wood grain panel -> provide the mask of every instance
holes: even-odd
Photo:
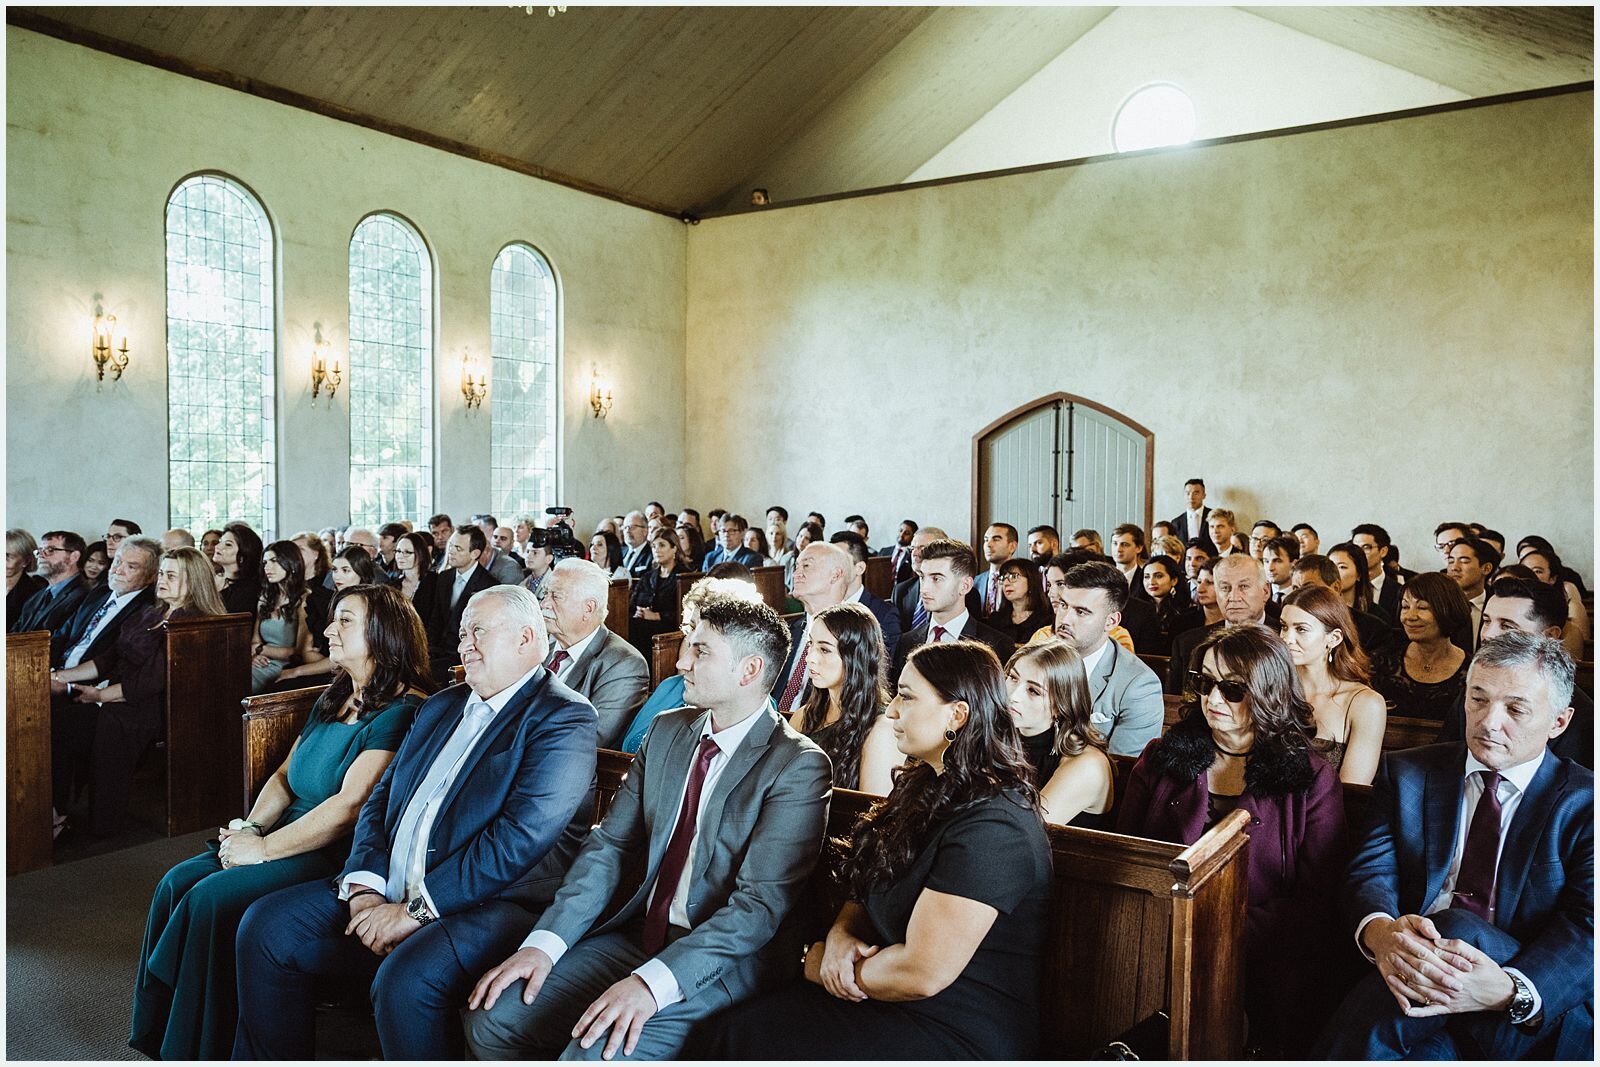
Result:
[[[39,630],[6,635],[6,682],[7,876],[51,866],[53,841],[52,822],[51,721],[49,679],[50,631]]]
[[[629,629],[631,578],[611,579],[608,589],[607,612],[605,623],[606,627],[624,640],[628,639]]]
[[[684,637],[681,631],[676,630],[652,636],[651,669],[651,683],[653,689],[676,673],[676,663],[679,657]]]
[[[166,684],[167,835],[174,836],[217,825],[233,817],[242,773],[243,741],[240,708],[250,689],[250,662],[254,625],[252,614],[241,614],[171,619],[168,624]]]
[[[786,605],[787,593],[784,582],[784,568],[780,566],[753,567],[754,582],[765,603],[781,615]]]
[[[893,558],[884,556],[870,556],[867,561],[866,569],[863,579],[863,585],[872,595],[887,601],[893,593],[894,579]]]
[[[286,692],[252,696],[244,699],[241,720],[243,773],[242,812],[248,812],[268,778],[283,764],[309,717],[312,709],[327,687],[315,686]]]

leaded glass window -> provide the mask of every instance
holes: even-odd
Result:
[[[491,345],[492,349],[491,428],[491,488],[495,514],[507,525],[524,515],[534,515],[556,502],[557,303],[554,273],[545,258],[526,244],[511,244],[500,251],[491,270]]]
[[[432,505],[432,422],[433,338],[431,261],[423,240],[412,227],[396,216],[376,213],[362,220],[351,239],[349,256],[350,380],[351,434],[350,438],[351,524],[367,526],[404,519],[423,520]]]
[[[275,535],[275,377],[276,349],[273,233],[263,207],[246,188],[222,175],[204,173],[180,183],[168,199],[165,224],[166,260],[169,477],[169,523],[197,534],[230,521],[244,521],[270,541]]]

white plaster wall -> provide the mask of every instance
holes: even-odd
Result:
[[[903,515],[968,533],[972,434],[1006,411],[1060,388],[1105,403],[1155,431],[1156,513],[1178,512],[1185,478],[1206,477],[1213,503],[1287,524],[1307,520],[1333,540],[1361,520],[1386,524],[1412,567],[1433,567],[1432,524],[1447,517],[1483,521],[1514,538],[1542,531],[1583,571],[1593,555],[1593,335],[1592,92],[1334,130],[1105,160],[1087,165],[709,220],[689,233],[688,408],[704,431],[689,438],[689,496],[695,500],[758,513],[775,493],[793,514],[820,507],[835,526],[847,511],[864,511],[881,545]],[[742,433],[731,448],[727,419]]]
[[[1115,10],[905,180],[914,181],[1110,153],[1112,119],[1129,93],[1151,82],[1172,82],[1188,93],[1196,106],[1196,140],[1401,110],[1466,99],[1461,92],[1232,7],[1124,7]]]
[[[7,524],[40,530],[60,526],[98,535],[114,514],[164,529],[167,509],[163,211],[171,187],[196,170],[219,170],[243,181],[261,198],[277,229],[280,259],[279,533],[344,521],[348,511],[349,408],[344,390],[333,407],[310,401],[310,345],[316,325],[339,352],[348,352],[348,238],[365,213],[387,208],[411,220],[430,243],[436,263],[436,508],[460,515],[489,505],[490,400],[483,410],[467,413],[459,390],[460,352],[467,347],[488,364],[489,267],[504,243],[522,239],[541,249],[557,270],[563,307],[563,499],[588,523],[655,495],[674,500],[683,492],[685,236],[680,222],[443,152],[10,27],[7,31]],[[128,331],[134,360],[123,382],[97,393],[87,340],[96,292]],[[616,404],[606,421],[590,417],[589,375],[596,366],[615,383]]]

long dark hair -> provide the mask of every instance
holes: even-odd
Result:
[[[1248,688],[1247,704],[1254,733],[1251,759],[1266,757],[1272,762],[1280,762],[1285,756],[1306,754],[1316,730],[1313,708],[1304,696],[1293,661],[1284,642],[1263,625],[1249,624],[1219,628],[1199,645],[1194,658],[1203,663],[1207,651],[1214,651],[1220,667],[1242,676]],[[1185,692],[1182,718],[1199,724],[1209,735],[1210,727],[1205,722],[1200,695],[1191,689]]]
[[[1001,607],[997,609],[996,618],[1007,620],[1014,625],[1022,623],[1025,619],[1043,613],[1047,606],[1041,569],[1031,559],[1023,557],[1013,557],[1000,565],[996,574],[996,580],[1003,580],[1008,574],[1015,573],[1022,576],[1027,586],[1026,615],[1022,618],[1016,618],[1010,602],[1001,596]]]
[[[887,701],[884,680],[885,650],[881,628],[875,616],[861,603],[851,602],[831,606],[814,615],[812,625],[822,624],[835,639],[845,670],[840,694],[841,716],[836,729],[823,739],[822,747],[833,763],[835,785],[856,790],[859,786],[861,748]],[[797,731],[809,735],[821,729],[829,711],[830,697],[828,691],[813,687],[792,721]]]
[[[1330,558],[1336,551],[1345,555],[1351,560],[1358,578],[1354,586],[1354,610],[1370,612],[1372,607],[1372,587],[1364,549],[1352,542],[1342,542],[1328,549],[1326,555]]]
[[[346,560],[357,575],[362,585],[376,584],[376,570],[372,555],[363,545],[353,544],[339,551],[334,558]]]
[[[1158,614],[1168,615],[1187,610],[1194,605],[1190,595],[1188,580],[1181,561],[1165,555],[1151,556],[1145,565],[1147,571],[1152,566],[1163,570],[1173,581],[1173,588],[1161,601],[1157,608]]]
[[[306,592],[304,562],[299,546],[290,540],[279,540],[267,546],[265,551],[273,554],[277,563],[286,572],[282,583],[268,583],[264,571],[264,552],[261,577],[261,592],[257,613],[263,621],[275,617],[293,621]]]
[[[917,759],[895,772],[895,784],[888,797],[874,805],[855,826],[853,850],[845,866],[846,879],[857,897],[862,899],[874,886],[894,880],[912,864],[931,830],[950,815],[975,802],[1010,791],[1020,794],[1039,816],[1039,795],[1007,705],[1007,695],[999,662],[987,645],[966,640],[922,645],[911,653],[906,669],[913,669],[947,702],[966,702],[969,716],[944,753],[942,774]]]
[[[408,532],[399,539],[411,544],[416,560],[416,567],[419,577],[430,571],[432,562],[434,545],[431,537],[419,532]]]
[[[595,533],[591,538],[596,537],[602,538],[606,547],[606,560],[591,560],[609,573],[621,566],[623,557],[623,551],[620,539],[613,533],[608,530],[602,530]]]
[[[1106,739],[1092,724],[1093,703],[1081,657],[1075,649],[1063,641],[1051,640],[1039,644],[1020,647],[1008,660],[1005,671],[1009,674],[1019,662],[1035,660],[1044,674],[1055,740],[1052,751],[1063,757],[1075,757],[1091,746],[1106,750]]]
[[[230,522],[223,527],[223,533],[232,534],[238,547],[235,581],[259,581],[259,569],[264,546],[260,537],[253,529],[243,522]]]
[[[364,718],[382,709],[409,690],[415,689],[426,693],[432,690],[426,632],[420,618],[409,600],[395,587],[364,584],[337,591],[330,604],[329,619],[335,618],[341,601],[347,597],[362,599],[368,612],[364,633],[373,672],[359,695],[359,717]],[[337,668],[332,682],[317,703],[313,713],[321,721],[333,721],[353,691],[353,680],[344,668]]]
[[[699,566],[705,554],[705,544],[703,534],[697,524],[681,524],[675,527],[676,531],[686,535],[689,543],[689,558],[684,560],[684,566],[691,571]],[[680,545],[680,559],[683,559],[682,546]]]

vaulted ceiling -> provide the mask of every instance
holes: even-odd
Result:
[[[700,214],[743,204],[753,186],[772,185],[791,199],[898,183],[1112,12],[1113,7],[571,7],[554,16],[504,5],[478,8],[102,7],[7,8],[7,22],[430,143],[670,214]],[[1477,97],[1592,80],[1593,8],[1290,8],[1242,9]]]

